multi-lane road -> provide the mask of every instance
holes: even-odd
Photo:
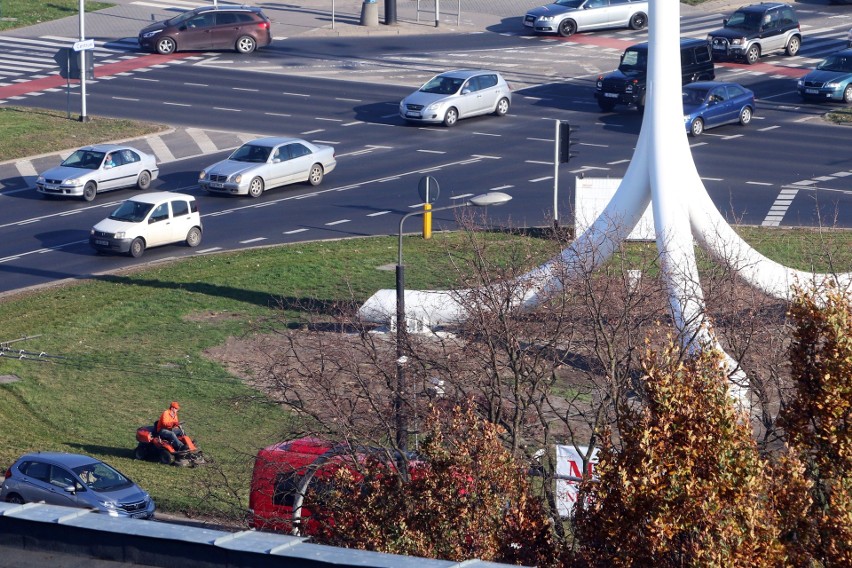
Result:
[[[100,42],[98,79],[88,87],[89,113],[142,119],[193,128],[263,135],[292,135],[335,146],[339,166],[319,187],[297,186],[270,191],[258,200],[205,196],[196,185],[197,171],[225,155],[220,151],[164,162],[155,188],[199,195],[205,228],[204,242],[200,248],[168,247],[148,251],[142,261],[302,240],[395,233],[400,216],[418,206],[417,181],[426,174],[439,179],[442,190],[439,204],[497,189],[514,196],[508,205],[488,211],[489,220],[507,226],[546,225],[553,217],[553,121],[566,120],[574,127],[572,161],[560,167],[559,219],[571,218],[574,176],[621,177],[629,162],[641,123],[641,114],[632,110],[601,114],[592,95],[595,76],[616,67],[621,49],[647,35],[617,31],[573,37],[566,41],[504,33],[358,38],[291,38],[245,58],[227,53],[206,53],[172,58],[154,66],[145,64],[154,58],[137,53],[129,41]],[[852,161],[848,149],[852,131],[822,122],[825,106],[801,103],[795,92],[795,78],[826,54],[841,48],[852,22],[852,9],[822,7],[801,13],[805,41],[798,57],[769,56],[756,66],[718,65],[717,78],[740,82],[757,92],[758,116],[749,127],[726,126],[691,140],[696,163],[714,202],[730,219],[747,224],[788,226],[830,224],[852,227]],[[139,262],[125,257],[97,256],[87,245],[88,229],[133,190],[101,195],[94,203],[40,199],[27,177],[1,180],[0,243],[0,291],[107,271]],[[462,121],[454,128],[405,126],[397,116],[398,101],[432,73],[454,67],[486,67],[502,71],[515,89],[513,107],[506,118],[486,117]],[[70,95],[61,86],[24,94],[5,102],[66,110]],[[683,36],[700,37],[719,23],[718,15],[697,15],[683,20]],[[43,69],[24,72],[11,87],[45,73]],[[452,214],[435,215],[438,227],[453,222]],[[71,89],[71,109],[79,110],[79,93]],[[33,43],[61,38],[27,38]]]

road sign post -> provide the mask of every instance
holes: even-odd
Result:
[[[422,235],[424,239],[430,239],[432,231],[432,218],[431,216],[432,204],[438,197],[440,193],[440,188],[437,179],[431,176],[422,176],[418,185],[419,194],[424,203],[423,224],[423,230]]]

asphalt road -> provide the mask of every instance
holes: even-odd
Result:
[[[103,76],[89,86],[89,113],[144,119],[183,126],[266,135],[293,135],[335,146],[339,165],[318,189],[299,185],[271,191],[258,200],[203,196],[194,181],[198,170],[224,156],[221,152],[165,163],[154,188],[198,194],[206,228],[201,248],[169,247],[147,251],[144,261],[275,243],[381,234],[396,234],[400,216],[421,204],[416,189],[419,178],[428,174],[440,180],[442,191],[438,206],[497,188],[514,196],[510,205],[488,211],[489,222],[508,227],[549,225],[553,217],[553,123],[566,120],[574,127],[572,161],[560,167],[559,217],[571,219],[573,176],[621,177],[626,169],[642,121],[635,109],[601,114],[592,96],[594,77],[616,66],[623,46],[637,40],[636,34],[616,31],[574,37],[569,42],[520,35],[478,34],[351,38],[295,38],[244,58],[228,53],[191,54],[157,66],[144,66],[145,56],[132,51],[112,64],[138,66]],[[692,140],[694,157],[712,199],[730,220],[753,225],[769,224],[770,214],[783,205],[783,226],[831,224],[852,227],[850,175],[852,168],[842,128],[825,124],[819,117],[826,106],[800,103],[793,78],[805,72],[781,56],[769,56],[756,66],[718,65],[717,78],[740,82],[758,93],[757,119],[747,128],[726,126]],[[40,199],[33,190],[6,192],[0,214],[0,292],[65,278],[84,277],[142,262],[122,257],[96,256],[87,245],[88,229],[130,192],[102,195],[95,204]],[[396,114],[398,101],[435,70],[477,64],[502,70],[516,89],[510,116],[467,119],[454,128],[405,126]],[[807,67],[812,56],[838,48],[846,25],[813,13],[805,27],[814,31],[796,62]],[[78,91],[59,88],[15,101],[20,104],[61,109],[79,109]],[[692,36],[717,23],[717,16],[699,15],[683,19]],[[453,213],[436,214],[435,228],[453,226]],[[405,230],[418,230],[414,221]]]

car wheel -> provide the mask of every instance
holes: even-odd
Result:
[[[611,112],[615,107],[615,103],[611,101],[602,99],[598,99],[598,104],[601,110],[605,112]]]
[[[643,94],[637,104],[637,109],[640,113],[644,113],[645,107],[645,94]]]
[[[167,55],[172,53],[176,51],[176,42],[172,38],[168,37],[164,37],[159,39],[156,44],[156,52],[162,55]]]
[[[458,119],[458,112],[456,108],[452,107],[447,110],[444,119],[443,124],[448,127],[452,127],[457,123]]]
[[[788,56],[795,56],[799,51],[801,44],[801,39],[797,36],[792,36],[788,42],[785,51]]]
[[[134,258],[138,258],[142,256],[145,250],[145,241],[141,238],[138,237],[132,241],[130,246],[129,251],[130,256]]]
[[[843,101],[847,104],[852,104],[852,84],[849,84],[844,91],[843,97]]]
[[[148,452],[147,445],[141,443],[137,445],[134,451],[134,457],[139,460],[143,460],[147,458]]]
[[[202,233],[199,227],[192,227],[187,234],[186,241],[187,246],[193,248],[199,246],[202,240]]]
[[[750,46],[746,53],[746,62],[750,65],[755,63],[759,61],[760,57],[760,48],[758,44],[754,44]]]
[[[563,37],[568,37],[574,34],[577,30],[577,26],[575,21],[570,19],[566,19],[559,23],[558,30],[558,34]]]
[[[142,171],[139,175],[137,182],[137,186],[139,190],[146,190],[150,188],[151,182],[151,174],[147,171]]]
[[[264,190],[264,182],[261,177],[256,177],[251,180],[248,190],[248,195],[253,198],[256,198],[261,196]]]
[[[12,493],[7,496],[6,501],[6,502],[14,504],[18,504],[20,505],[25,503],[24,499],[19,495],[15,493]]]
[[[629,21],[629,25],[630,29],[635,30],[640,30],[646,27],[648,22],[648,18],[646,14],[640,12],[633,15]]]
[[[90,202],[94,200],[96,196],[97,192],[97,187],[95,182],[91,181],[86,183],[83,190],[83,199],[88,202]]]
[[[739,119],[740,124],[744,126],[748,125],[751,121],[753,116],[753,112],[750,107],[746,107],[741,110],[740,116],[740,121]]]
[[[702,118],[696,118],[691,125],[690,134],[695,137],[699,136],[703,133],[704,129],[704,124]]]
[[[247,54],[252,53],[256,48],[256,41],[250,36],[242,36],[237,40],[235,45],[235,49],[238,53]]]
[[[159,453],[159,462],[165,465],[169,465],[174,464],[175,458],[173,454],[167,450],[161,449]]]
[[[504,97],[499,100],[496,105],[494,114],[497,116],[504,116],[508,113],[510,105],[509,100]]]
[[[323,179],[324,175],[324,171],[322,165],[317,163],[312,166],[309,173],[308,181],[311,186],[316,186],[320,185]]]

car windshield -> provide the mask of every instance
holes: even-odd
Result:
[[[127,488],[134,483],[113,468],[101,462],[84,465],[73,469],[74,473],[78,475],[85,485],[91,490],[100,492],[109,491]]]
[[[99,169],[106,153],[90,150],[77,150],[61,163],[62,166],[76,168],[91,170]]]
[[[705,100],[709,89],[698,88],[683,89],[683,104],[696,105],[702,104]]]
[[[165,22],[167,25],[174,26],[179,24],[197,15],[197,12],[194,10],[190,10],[182,13],[170,19]]]
[[[725,25],[724,27],[733,28],[756,29],[760,27],[761,21],[763,14],[758,12],[734,12]]]
[[[257,146],[249,144],[245,144],[239,148],[230,155],[229,160],[244,162],[265,163],[269,157],[271,151],[271,147]]]
[[[618,69],[622,71],[628,71],[643,70],[647,69],[647,51],[629,50],[625,51]]]
[[[580,6],[585,0],[555,0],[554,4],[571,8],[576,8]]]
[[[837,72],[843,72],[852,73],[852,57],[848,56],[843,56],[835,55],[827,58],[817,66],[818,70]]]
[[[109,217],[109,219],[123,221],[138,223],[143,221],[154,206],[153,204],[139,202],[128,200],[121,204]]]
[[[463,84],[465,79],[443,76],[436,76],[429,81],[420,88],[420,92],[436,94],[443,94],[448,95],[457,93]]]

